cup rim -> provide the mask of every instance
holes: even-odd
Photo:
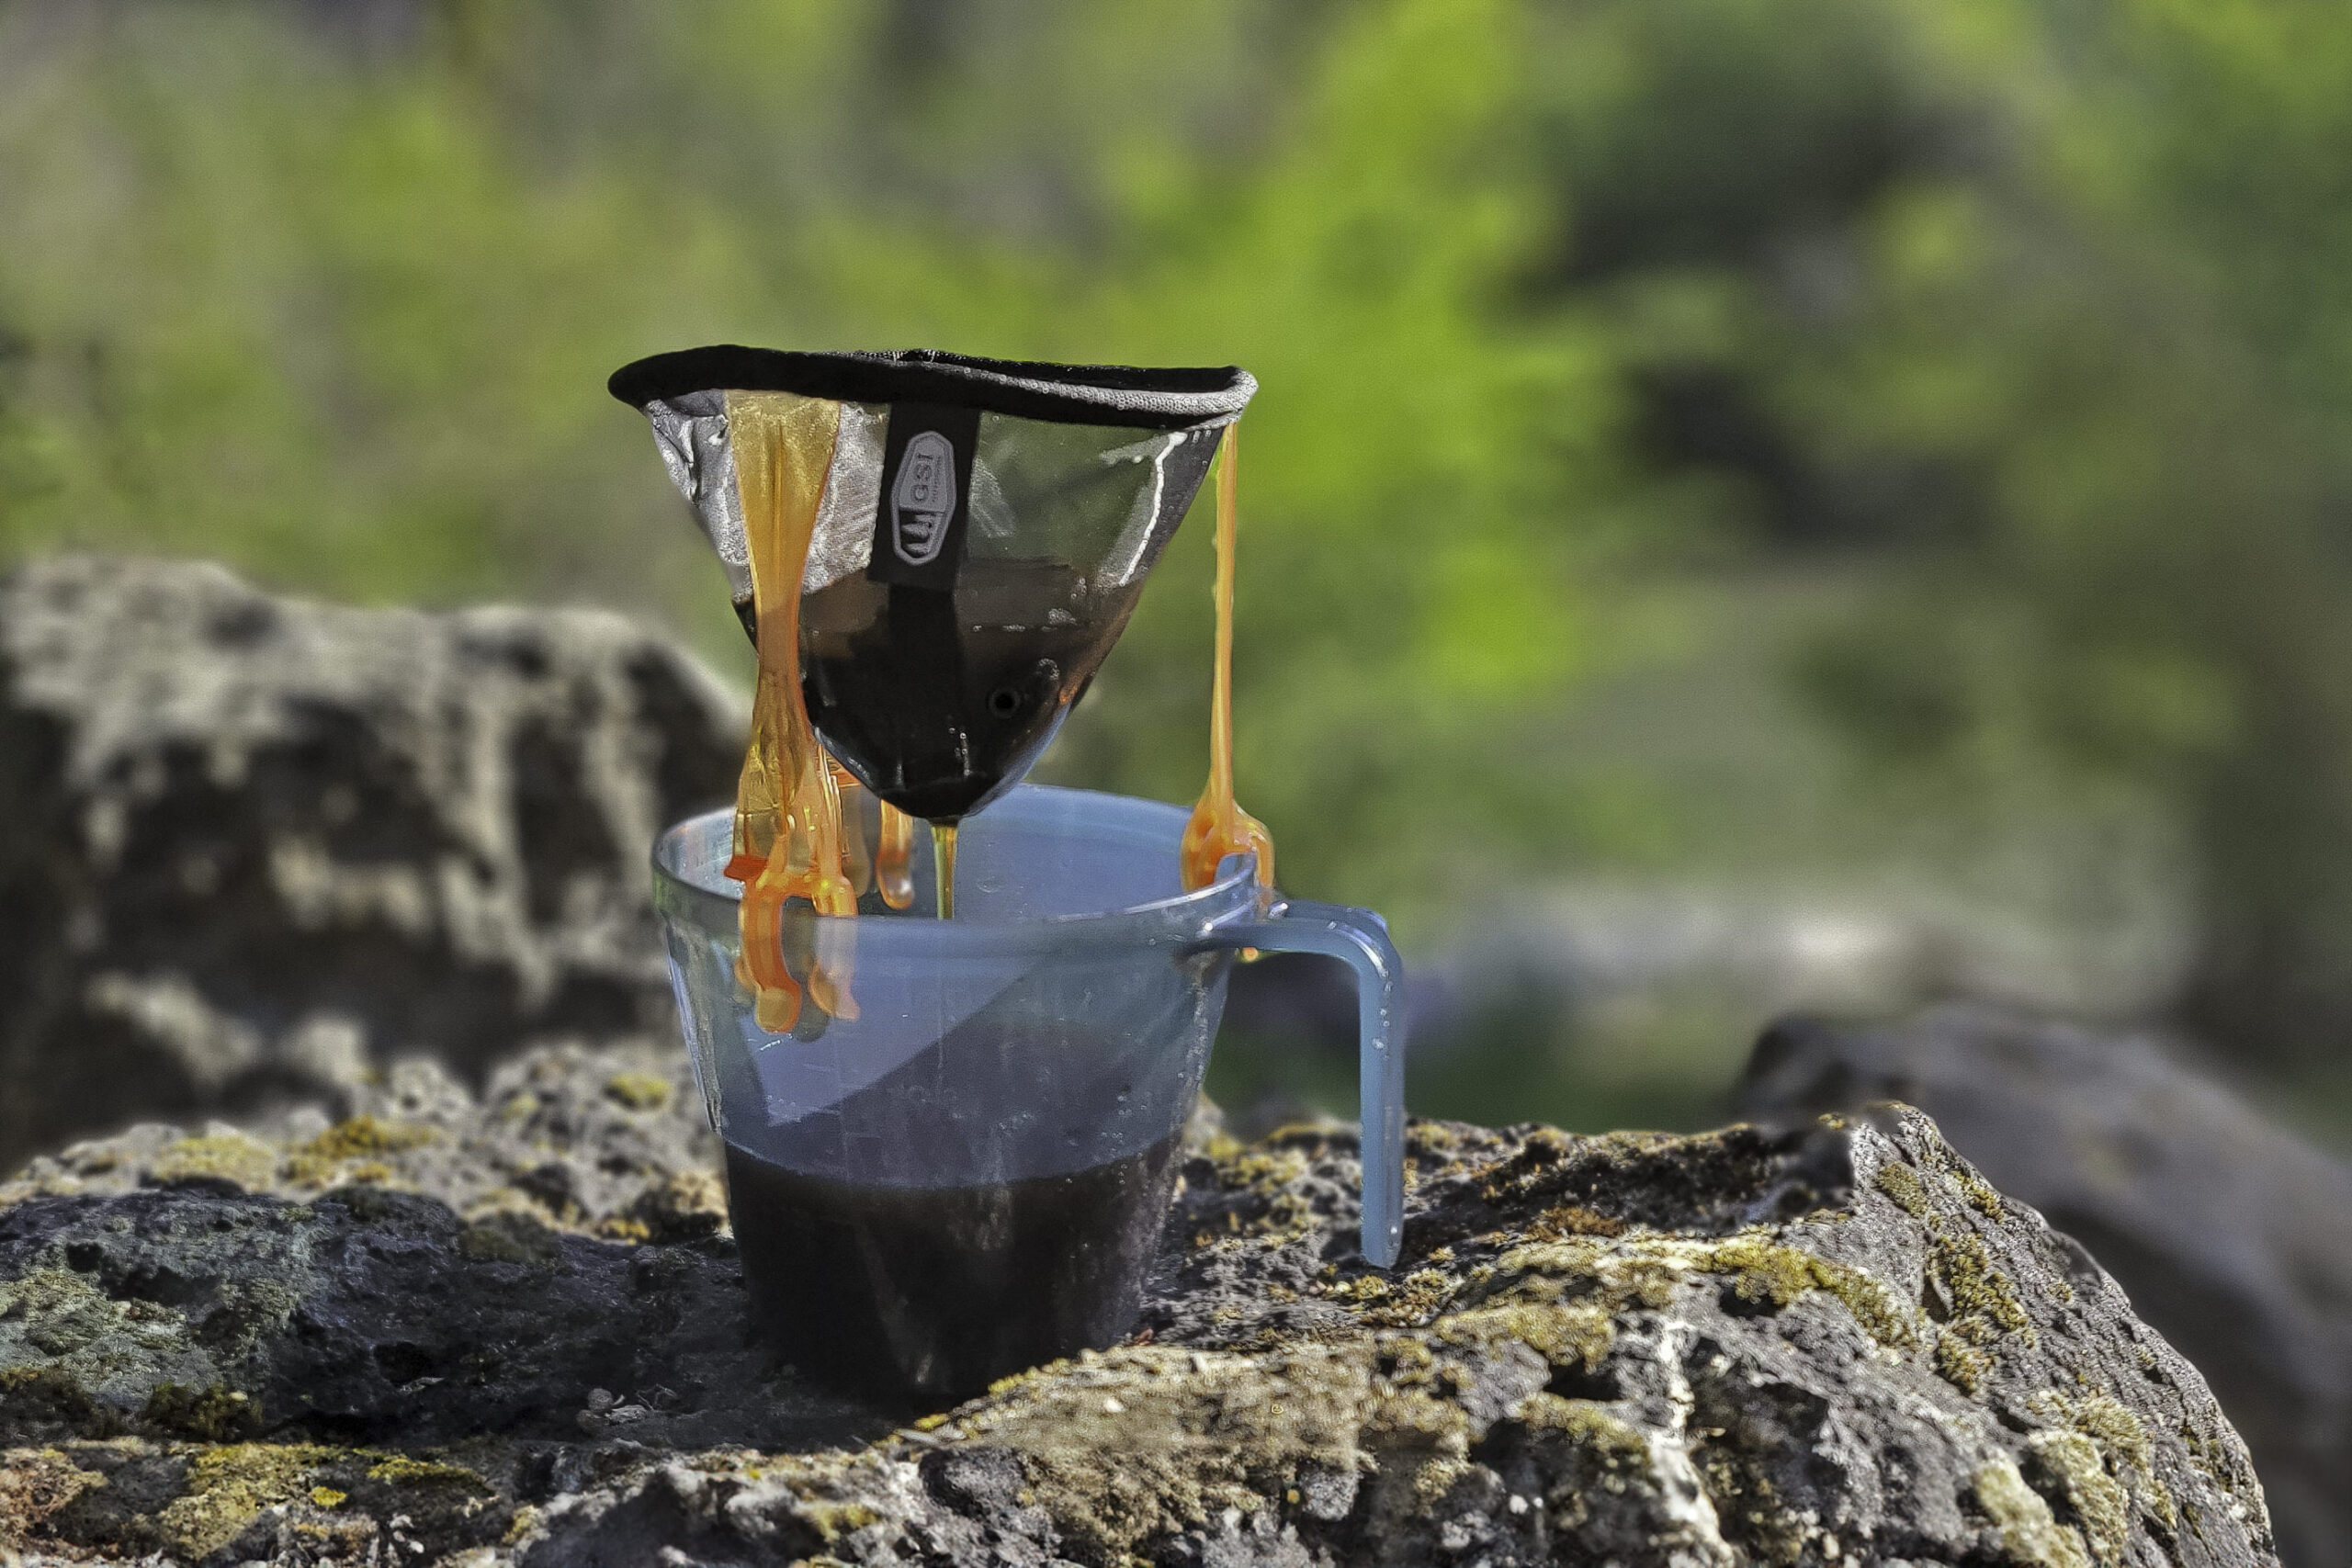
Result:
[[[888,928],[910,936],[918,931],[947,935],[956,931],[1001,934],[1034,929],[1081,927],[1124,919],[1180,914],[1195,906],[1204,910],[1229,900],[1235,892],[1255,880],[1255,854],[1229,857],[1233,866],[1205,886],[1161,898],[1109,909],[1014,919],[991,919],[959,915],[948,921],[910,920],[902,915],[809,916],[820,923]],[[741,893],[707,887],[673,871],[664,861],[663,850],[696,825],[719,818],[731,818],[735,808],[730,803],[673,822],[657,834],[649,857],[657,886],[729,913],[741,908]],[[1082,796],[1156,807],[1182,817],[1183,808],[1163,802],[1102,791],[1024,783],[1007,792],[1006,800],[1023,794]]]

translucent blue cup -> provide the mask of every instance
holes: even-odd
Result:
[[[1361,992],[1363,1255],[1382,1268],[1395,1261],[1402,1227],[1402,969],[1380,916],[1359,908],[1262,898],[1249,862],[1237,856],[1210,887],[1182,892],[1177,855],[1187,815],[1174,807],[1097,793],[1023,784],[961,826],[956,919],[943,922],[917,910],[808,920],[809,940],[847,957],[854,1011],[781,1036],[761,1028],[737,976],[739,887],[720,874],[730,852],[731,813],[719,810],[673,827],[655,847],[655,893],[695,1077],[728,1154],[730,1214],[762,1327],[804,1372],[837,1387],[885,1398],[956,1399],[1014,1371],[1123,1337],[1137,1313],[1238,950],[1323,953],[1352,966]]]

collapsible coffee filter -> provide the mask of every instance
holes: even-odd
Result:
[[[609,389],[650,419],[666,466],[720,557],[747,629],[754,629],[751,562],[728,397],[773,392],[838,403],[838,420],[800,587],[799,664],[808,715],[826,749],[882,799],[912,816],[953,823],[1003,792],[1035,762],[1120,635],[1146,580],[1208,471],[1221,429],[1240,414],[1257,384],[1238,367],[1148,369],[1000,361],[933,351],[805,353],[718,346],[650,356],[615,373]]]

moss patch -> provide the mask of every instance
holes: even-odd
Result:
[[[1608,1313],[1596,1303],[1585,1302],[1565,1304],[1517,1298],[1438,1319],[1430,1330],[1442,1342],[1464,1348],[1486,1349],[1504,1341],[1526,1344],[1556,1366],[1574,1364],[1588,1371],[1597,1369],[1614,1340],[1614,1328]]]
[[[148,1351],[169,1351],[185,1347],[185,1318],[176,1310],[143,1301],[117,1302],[107,1295],[91,1276],[53,1266],[31,1269],[13,1282],[0,1283],[0,1316],[25,1348],[49,1358],[69,1358],[85,1350],[101,1355],[122,1348]]]
[[[1648,1438],[1641,1429],[1614,1414],[1607,1405],[1590,1400],[1564,1398],[1545,1392],[1529,1396],[1516,1410],[1517,1418],[1532,1432],[1553,1436],[1591,1450],[1611,1467],[1622,1464],[1647,1464],[1650,1455]]]
[[[1872,1176],[1873,1184],[1913,1217],[1924,1221],[1928,1219],[1931,1211],[1931,1204],[1924,1184],[1916,1170],[1905,1164],[1889,1161],[1881,1165]]]
[[[1602,1214],[1592,1209],[1579,1204],[1561,1204],[1544,1211],[1525,1228],[1534,1239],[1553,1239],[1568,1235],[1614,1236],[1623,1235],[1631,1227],[1623,1221]]]
[[[1981,1391],[1994,1365],[1992,1357],[1950,1329],[1939,1329],[1933,1351],[1933,1363],[1939,1374],[1963,1393],[1973,1396]]]
[[[2095,1561],[2103,1566],[2120,1562],[2129,1540],[2129,1498],[2123,1487],[2109,1473],[2097,1446],[2090,1439],[2075,1431],[2048,1430],[2033,1434],[2029,1440],[2035,1469],[2048,1477],[2070,1508]]]
[[[488,1491],[490,1485],[478,1472],[457,1464],[394,1453],[382,1457],[367,1471],[368,1479],[398,1485],[417,1486],[452,1486]]]
[[[666,1078],[642,1071],[625,1071],[615,1075],[605,1083],[603,1092],[607,1099],[628,1110],[645,1111],[658,1110],[668,1103],[673,1092],[672,1085]]]
[[[186,1559],[201,1559],[230,1541],[264,1509],[306,1494],[311,1472],[335,1458],[336,1450],[318,1446],[247,1443],[207,1449],[190,1460],[187,1492],[157,1513],[156,1522],[170,1551]]]
[[[1928,1280],[1949,1305],[1948,1320],[1935,1337],[1933,1363],[1940,1377],[1972,1396],[1984,1389],[2004,1340],[2013,1337],[2029,1348],[2038,1344],[2038,1333],[2013,1281],[1999,1269],[1973,1220],[1956,1211],[1939,1210],[1927,1177],[1912,1166],[1890,1159],[1874,1169],[1871,1184],[1921,1224],[1927,1232]],[[1947,1146],[1933,1140],[1926,1157],[1934,1177],[1948,1184],[1970,1208],[1998,1224],[2007,1223],[2007,1209],[1999,1194]]]
[[[1320,1131],[1306,1130],[1273,1136],[1249,1151],[1219,1163],[1218,1171],[1221,1199],[1204,1216],[1212,1227],[1196,1233],[1195,1246],[1204,1247],[1224,1239],[1274,1246],[1311,1234],[1321,1222],[1301,1183],[1323,1148],[1325,1137]]]
[[[142,1424],[166,1434],[217,1444],[260,1430],[263,1417],[259,1405],[247,1395],[217,1382],[203,1389],[193,1389],[171,1382],[158,1383],[150,1393],[140,1415]]]
[[[881,1521],[884,1517],[867,1505],[855,1502],[838,1502],[828,1499],[814,1499],[801,1503],[794,1508],[795,1515],[808,1523],[828,1545]]]
[[[2006,1221],[2006,1206],[2001,1194],[1948,1145],[1939,1145],[1938,1149],[1939,1168],[1946,1179],[1958,1189],[1965,1201],[1986,1218],[1997,1224]]]
[[[2016,1335],[2028,1348],[2038,1344],[2038,1334],[2011,1281],[1995,1265],[1982,1239],[1972,1231],[1939,1220],[1932,1223],[1928,1266],[1951,1302],[1953,1316],[1946,1330],[1976,1347],[1990,1349],[2006,1335]]]
[[[716,1174],[700,1168],[674,1172],[639,1195],[622,1218],[644,1234],[639,1239],[666,1243],[688,1241],[715,1234],[727,1221],[725,1187]]]
[[[1634,1233],[1621,1237],[1532,1244],[1512,1249],[1498,1261],[1498,1273],[1542,1272],[1593,1280],[1595,1300],[1611,1314],[1638,1306],[1659,1311],[1669,1305],[1675,1287],[1693,1275],[1729,1276],[1736,1297],[1746,1302],[1785,1309],[1809,1292],[1818,1291],[1837,1300],[1875,1342],[1894,1348],[1915,1347],[1920,1337],[1915,1314],[1881,1282],[1866,1272],[1786,1244],[1773,1231],[1759,1227],[1723,1238],[1697,1238]]]
[[[2038,1395],[2031,1403],[2036,1411],[2064,1423],[2064,1434],[2037,1434],[2033,1441],[2074,1505],[2096,1550],[2102,1544],[2092,1513],[2112,1486],[2120,1530],[2127,1517],[2122,1511],[2126,1502],[2137,1502],[2165,1537],[2177,1535],[2180,1520],[2175,1497],[2155,1471],[2154,1444],[2139,1417],[2108,1394],[2093,1393],[2072,1396],[2052,1392]]]
[[[1374,1382],[1372,1344],[1360,1342],[1261,1359],[1144,1347],[1122,1350],[1006,1380],[983,1404],[958,1418],[966,1440],[1007,1448],[1021,1455],[1035,1502],[1093,1560],[1118,1562],[1138,1542],[1235,1506],[1252,1513],[1283,1494],[1306,1464],[1342,1472],[1361,1468],[1362,1449],[1466,1452],[1466,1418],[1458,1407],[1421,1396],[1382,1393]],[[1384,1457],[1381,1468],[1408,1477],[1419,1464],[1391,1466]]]
[[[1532,1130],[1484,1173],[1479,1189],[1485,1201],[1532,1216],[1562,1206],[1579,1208],[1623,1224],[1688,1230],[1699,1215],[1720,1215],[1726,1229],[1783,1179],[1788,1152],[1815,1133],[1779,1133],[1751,1126],[1737,1126],[1693,1135],[1624,1131],[1584,1138],[1546,1128]],[[1829,1195],[1781,1187],[1781,1215],[1791,1220],[1832,1201]]]
[[[432,1142],[438,1134],[429,1127],[385,1122],[367,1113],[344,1121],[295,1149],[286,1157],[281,1173],[292,1184],[323,1188],[347,1178],[341,1168],[347,1161],[378,1160]]]
[[[161,1149],[151,1169],[150,1180],[161,1187],[207,1180],[225,1181],[247,1190],[266,1189],[276,1173],[279,1158],[273,1148],[242,1133],[226,1129],[179,1140]]]
[[[2082,1537],[2075,1529],[2059,1523],[2045,1500],[2027,1484],[2013,1461],[2005,1454],[1977,1470],[1973,1485],[1979,1505],[1990,1520],[2004,1560],[2033,1568],[2093,1568]]]
[[[1405,1328],[1424,1325],[1449,1304],[1456,1292],[1457,1280],[1439,1269],[1422,1269],[1388,1282],[1367,1273],[1338,1288],[1371,1308],[1361,1315],[1369,1326]]]
[[[1837,1299],[1872,1339],[1883,1345],[1906,1348],[1917,1344],[1918,1333],[1912,1315],[1877,1279],[1861,1270],[1767,1238],[1766,1233],[1749,1233],[1718,1245],[1710,1270],[1730,1270],[1736,1276],[1736,1292],[1743,1300],[1769,1302],[1784,1308],[1807,1291],[1818,1290]]]

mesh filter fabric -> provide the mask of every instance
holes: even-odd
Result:
[[[808,716],[834,758],[879,798],[910,816],[950,824],[992,801],[1035,761],[1125,628],[1141,591],[1256,384],[1238,367],[1159,370],[984,360],[943,354],[805,354],[720,347],[641,360],[614,375],[611,389],[651,420],[665,464],[720,558],[748,632],[782,629],[770,604],[752,615],[752,554],[744,541],[749,429],[729,429],[740,410],[789,405],[821,410],[834,433],[793,580],[799,589],[796,649]],[[936,507],[942,478],[953,499]]]
[[[1155,564],[1214,457],[1219,425],[1145,434],[1131,426],[1076,424],[983,413],[970,494],[969,557],[975,559],[1050,561],[1069,568],[1106,590],[1132,585]],[[729,576],[731,596],[740,604],[752,596],[749,557],[723,393],[701,391],[646,405],[662,457],[676,489],[688,500]],[[846,402],[801,586],[809,593],[866,569],[870,557],[889,412],[887,405]]]
[[[1176,526],[1215,451],[1215,429],[1138,434],[1132,427],[1072,425],[983,413],[972,493],[967,557],[981,560],[1046,560],[1070,566],[1107,589],[1127,585],[1148,571]]]

